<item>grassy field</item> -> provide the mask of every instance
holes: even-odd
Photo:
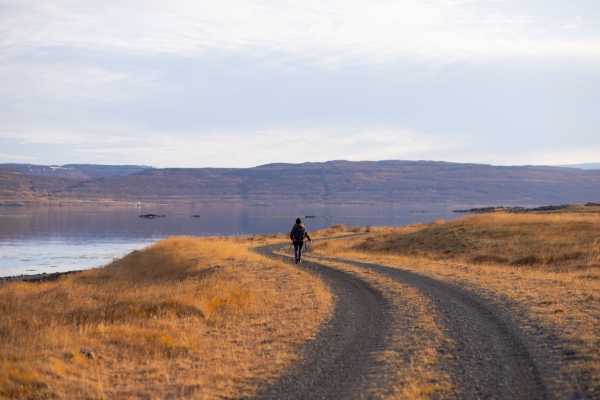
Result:
[[[464,217],[450,222],[436,221],[425,225],[415,224],[400,228],[380,228],[363,240],[353,244],[353,250],[371,253],[382,253],[431,258],[441,260],[454,260],[472,264],[496,264],[516,266],[529,266],[541,268],[546,271],[566,271],[596,269],[600,268],[600,216],[591,214],[484,214]]]
[[[236,397],[252,393],[258,383],[274,377],[299,356],[297,345],[313,337],[332,313],[332,295],[321,281],[294,268],[290,263],[270,260],[250,251],[253,246],[286,240],[282,237],[257,236],[243,239],[172,237],[102,268],[65,276],[57,282],[36,283],[12,282],[0,287],[0,398],[199,398]],[[399,322],[394,331],[394,346],[413,352],[409,363],[388,351],[379,355],[396,378],[396,398],[424,398],[448,390],[450,379],[436,371],[435,349],[444,339],[436,320],[435,307],[418,291],[343,263],[344,259],[366,261],[417,272],[472,290],[513,315],[527,329],[538,336],[540,329],[557,333],[556,350],[564,355],[563,375],[581,377],[600,397],[600,332],[600,215],[578,214],[497,214],[472,215],[448,222],[439,221],[396,228],[351,228],[336,226],[311,234],[316,243],[306,255],[322,255],[334,261],[322,261],[360,277],[382,292],[398,311],[397,319],[415,327],[407,332]],[[560,393],[562,383],[557,377],[556,392]]]
[[[598,350],[600,318],[600,215],[567,213],[549,214],[504,214],[500,213],[469,216],[446,222],[440,220],[425,224],[415,224],[403,227],[368,228],[347,228],[343,226],[334,226],[313,236],[320,237],[352,235],[341,240],[316,240],[312,253],[322,256],[379,263],[391,267],[409,270],[464,287],[503,307],[535,335],[540,333],[539,327],[559,335],[555,351],[566,354],[561,373],[581,379],[600,397],[600,354]],[[557,381],[557,392],[561,383]]]
[[[210,398],[250,394],[258,382],[273,377],[298,356],[296,345],[311,338],[331,312],[331,294],[320,281],[286,264],[264,258],[249,251],[247,245],[239,239],[202,239],[183,237],[172,237],[102,268],[66,276],[57,282],[35,283],[13,282],[0,287],[0,398]]]

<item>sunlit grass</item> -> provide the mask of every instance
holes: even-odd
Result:
[[[489,214],[469,216],[446,222],[440,220],[427,224],[415,224],[400,228],[379,228],[365,239],[354,243],[353,249],[368,252],[431,257],[429,258],[458,260],[473,263],[544,267],[545,269],[562,270],[600,268],[600,217],[595,214],[564,214],[547,215],[541,214]]]
[[[275,375],[297,357],[297,345],[312,337],[330,312],[331,294],[320,281],[283,263],[270,260],[251,252],[240,239],[172,237],[141,251],[135,252],[103,268],[64,277],[58,282],[36,283],[13,282],[0,287],[0,398],[113,398],[117,397],[170,398],[210,398],[251,393],[256,383]]]

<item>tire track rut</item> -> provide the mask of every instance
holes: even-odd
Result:
[[[550,396],[542,378],[542,371],[549,375],[553,375],[552,371],[547,371],[545,366],[539,366],[535,359],[541,360],[549,355],[540,348],[536,348],[524,338],[525,334],[511,318],[487,304],[480,298],[459,288],[432,278],[404,270],[373,264],[344,260],[345,263],[374,271],[402,283],[419,289],[421,293],[434,302],[445,338],[451,340],[454,346],[442,350],[449,357],[440,359],[442,369],[449,373],[457,398],[465,399],[548,399]]]
[[[319,276],[330,288],[337,298],[333,317],[315,339],[303,345],[302,359],[274,384],[263,388],[251,398],[264,399],[331,399],[356,398],[359,393],[372,383],[369,373],[377,363],[374,356],[375,351],[384,348],[390,325],[389,305],[382,295],[363,281],[349,274],[325,266],[318,263],[311,262],[299,265],[302,269]],[[271,245],[255,249],[259,253],[274,258],[273,252],[282,245]]]
[[[373,353],[386,347],[386,336],[391,325],[389,307],[382,295],[370,287],[368,283],[350,274],[326,266],[318,261],[338,261],[375,272],[417,289],[425,296],[434,302],[444,336],[451,344],[439,350],[441,354],[439,367],[450,375],[453,388],[451,393],[440,394],[444,397],[467,399],[545,399],[552,398],[545,384],[555,372],[542,362],[550,355],[531,338],[527,339],[525,334],[511,318],[478,296],[455,286],[409,271],[368,263],[314,256],[310,256],[310,262],[302,265],[303,269],[320,276],[331,288],[338,300],[332,321],[315,339],[304,346],[304,358],[275,383],[256,394],[255,398],[268,399],[280,398],[301,399],[325,398],[329,399],[358,398],[379,379],[385,385],[386,377],[368,376],[375,364]],[[271,245],[256,249],[262,254],[274,258],[273,252],[283,246]]]

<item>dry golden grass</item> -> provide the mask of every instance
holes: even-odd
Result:
[[[562,270],[600,268],[600,215],[596,214],[485,214],[469,216],[446,222],[437,221],[427,224],[415,224],[400,228],[379,228],[364,241],[355,243],[355,249],[372,253],[382,253],[423,256],[438,259],[449,259],[473,263],[488,263],[521,266],[543,266],[547,269]]]
[[[133,253],[103,268],[66,276],[57,282],[35,283],[13,282],[0,287],[0,398],[211,398],[250,394],[259,382],[274,376],[297,357],[297,345],[311,338],[331,312],[331,294],[320,281],[286,264],[270,260],[253,253],[238,239],[203,239],[173,236],[142,251]]]
[[[529,330],[540,324],[559,336],[558,350],[569,359],[562,365],[564,374],[581,378],[594,394],[600,396],[600,353],[598,349],[600,334],[600,262],[599,254],[600,215],[565,214],[489,214],[470,216],[447,222],[440,221],[397,228],[372,228],[369,232],[338,240],[315,241],[313,252],[324,256],[372,262],[413,271],[467,287],[502,308],[501,298],[514,299],[520,306],[506,309]],[[359,231],[356,227],[349,230],[339,227],[337,235]],[[565,385],[558,379],[555,388],[559,393]]]

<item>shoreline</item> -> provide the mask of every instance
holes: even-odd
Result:
[[[20,281],[25,282],[32,282],[30,283],[39,282],[52,281],[56,280],[62,276],[74,273],[82,272],[85,270],[74,270],[70,271],[49,273],[45,273],[29,275],[20,275],[12,276],[0,277],[0,285],[11,282],[16,282]]]
[[[574,213],[600,213],[600,203],[590,202],[581,205],[579,204],[573,204],[553,205],[530,208],[526,208],[522,206],[513,207],[499,206],[491,206],[480,208],[475,208],[463,210],[452,210],[453,213],[479,214],[494,213],[511,213],[515,214],[534,213],[565,213],[569,212]]]

